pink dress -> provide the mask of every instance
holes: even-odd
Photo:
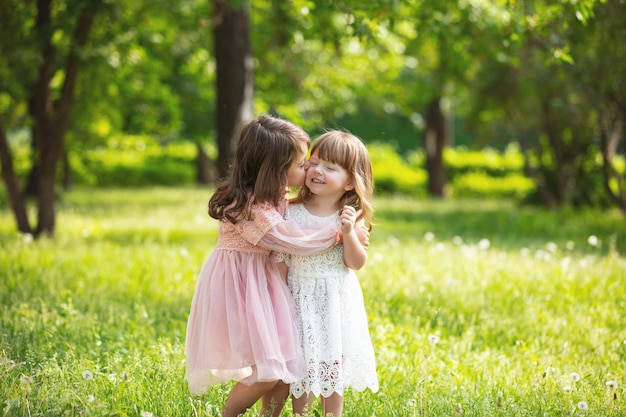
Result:
[[[202,266],[196,286],[188,319],[185,349],[188,385],[192,394],[206,393],[207,388],[218,383],[236,380],[248,385],[258,382],[282,380],[286,383],[291,383],[302,379],[306,370],[298,340],[293,301],[290,292],[270,251],[298,254],[321,253],[334,245],[337,226],[313,230],[303,230],[286,222],[276,208],[267,203],[252,206],[252,219],[235,224],[225,221],[220,222],[216,248]]]

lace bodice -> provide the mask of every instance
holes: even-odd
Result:
[[[314,255],[292,255],[286,260],[287,264],[290,268],[290,273],[297,276],[313,278],[336,276],[343,276],[348,270],[345,266],[343,259],[343,245],[337,245],[322,254]],[[339,212],[336,212],[329,216],[325,217],[320,217],[310,214],[302,204],[290,206],[287,211],[287,219],[292,222],[298,224],[301,228],[312,229],[322,228],[332,224],[340,228]]]

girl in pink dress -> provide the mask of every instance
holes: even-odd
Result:
[[[240,416],[262,396],[264,412],[271,402],[267,397],[276,387],[302,380],[305,368],[299,343],[291,294],[271,253],[275,251],[302,255],[326,251],[336,243],[338,230],[337,226],[304,230],[286,223],[283,217],[286,187],[302,185],[305,177],[306,159],[310,138],[301,128],[284,120],[268,116],[261,116],[240,127],[231,178],[219,185],[209,202],[209,215],[220,221],[216,247],[202,267],[196,286],[188,321],[185,348],[188,386],[192,394],[202,394],[212,385],[233,380],[237,381],[226,399],[222,412],[223,417]],[[266,410],[276,417],[282,408],[282,401],[277,409]]]

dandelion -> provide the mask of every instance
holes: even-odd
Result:
[[[416,403],[416,399],[412,398],[407,401],[407,405],[412,408],[413,407],[415,407]]]
[[[454,236],[452,240],[453,243],[458,246],[462,245],[463,241],[463,239],[459,236]]]
[[[583,401],[580,401],[577,405],[577,407],[581,410],[586,410],[588,409],[588,405],[587,402]]]
[[[440,340],[440,338],[436,335],[432,334],[428,336],[428,340],[431,345],[436,345]]]
[[[617,382],[613,380],[610,380],[606,382],[606,387],[614,390],[617,389],[618,386]]]
[[[570,374],[570,379],[575,382],[579,381],[580,379],[580,377],[578,373],[574,372]]]
[[[489,248],[491,244],[489,240],[490,239],[482,238],[478,243],[478,245],[479,249],[484,250],[490,249]]]
[[[424,239],[429,242],[432,242],[435,238],[435,237],[434,233],[430,232],[426,232],[424,235]]]
[[[590,235],[587,240],[588,244],[592,246],[597,246],[599,245],[599,241],[598,237],[594,235]]]
[[[95,400],[95,396],[93,395],[88,395],[86,398],[87,403],[93,403]]]
[[[547,244],[546,242],[546,248],[549,252],[554,253],[557,251],[558,247],[556,243],[552,242],[548,242]]]
[[[24,385],[26,385],[30,384],[33,380],[33,378],[22,374],[20,377],[20,383]]]
[[[33,235],[29,233],[24,233],[22,237],[23,242],[24,244],[28,244],[32,242],[33,242]]]
[[[141,417],[153,417],[153,413],[148,411],[144,411],[142,410],[140,414]]]
[[[90,370],[86,370],[82,372],[82,376],[85,380],[89,380],[93,379],[93,374]]]
[[[567,393],[571,392],[572,391],[572,387],[569,385],[567,385],[563,387],[563,391]]]

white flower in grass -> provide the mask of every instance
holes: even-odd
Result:
[[[27,385],[33,382],[33,378],[25,375],[21,375],[19,379],[21,384]]]
[[[617,389],[618,385],[616,381],[612,380],[610,380],[606,382],[606,387],[612,389]]]
[[[563,391],[568,393],[572,391],[572,387],[568,385],[567,385],[563,387]]]
[[[547,242],[546,244],[546,248],[549,252],[554,253],[557,251],[558,247],[556,243],[552,242]]]
[[[416,403],[416,399],[412,398],[407,401],[407,405],[410,407],[415,407]]]
[[[599,241],[598,237],[594,235],[590,235],[587,240],[588,244],[592,246],[597,246],[599,245]]]
[[[490,239],[482,238],[478,243],[478,245],[479,249],[484,250],[490,249],[489,248],[491,244],[489,240]]]
[[[29,233],[24,233],[22,237],[23,241],[23,243],[28,244],[32,242],[33,242],[33,235]]]
[[[434,233],[430,232],[426,232],[424,235],[424,239],[429,242],[430,242],[434,241],[435,237]]]
[[[82,376],[85,380],[89,380],[93,379],[93,375],[92,371],[88,370],[86,370],[82,372]]]
[[[588,405],[587,402],[583,401],[580,401],[577,405],[577,407],[581,410],[586,410],[588,409]]]
[[[428,336],[428,340],[431,345],[436,345],[440,340],[439,336],[432,334]]]
[[[148,411],[141,411],[140,416],[143,417],[153,417],[153,413]]]
[[[86,402],[89,403],[93,403],[95,400],[95,396],[93,395],[88,395],[86,398]]]
[[[578,373],[573,372],[573,373],[570,374],[570,379],[575,382],[579,381],[580,379],[580,377]]]

